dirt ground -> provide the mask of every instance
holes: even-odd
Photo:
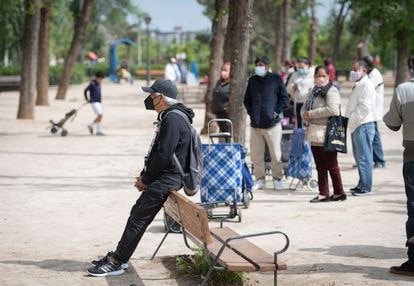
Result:
[[[50,87],[50,107],[36,107],[36,120],[16,120],[18,100],[18,92],[5,92],[0,94],[0,262],[1,269],[0,285],[171,285],[195,285],[195,279],[173,279],[170,262],[174,255],[192,253],[185,246],[181,235],[170,235],[153,262],[149,258],[164,234],[162,214],[158,215],[148,229],[130,262],[130,268],[123,276],[107,278],[91,278],[85,273],[90,261],[115,248],[122,232],[131,207],[139,195],[133,186],[134,178],[143,166],[143,159],[151,139],[156,113],[144,110],[144,97],[139,87],[142,82],[137,82],[132,85],[117,85],[105,82],[103,86],[104,108],[103,138],[89,135],[86,126],[94,118],[90,106],[85,106],[73,122],[67,123],[68,137],[53,135],[46,129],[49,119],[59,120],[66,112],[81,105],[85,85],[71,86],[66,101],[53,101],[57,88]],[[365,197],[348,197],[348,201],[312,204],[308,201],[317,194],[304,188],[288,191],[289,180],[284,181],[285,190],[276,192],[269,181],[266,189],[255,192],[250,208],[242,210],[242,223],[233,222],[227,224],[242,234],[270,230],[283,230],[291,239],[290,249],[280,257],[288,263],[288,270],[278,272],[278,285],[413,285],[414,279],[389,274],[389,267],[406,261],[405,236],[406,204],[402,176],[402,157],[401,134],[391,132],[380,122],[387,168],[375,170],[373,195]],[[357,184],[357,170],[352,168],[352,150],[348,154],[339,156],[344,186],[347,190]],[[249,274],[249,285],[272,285],[273,273]],[[281,246],[281,239],[263,236],[254,241],[270,252]],[[196,113],[195,126],[200,129],[204,115],[203,104],[192,105]],[[342,89],[343,111],[350,91],[349,86]],[[386,89],[385,105],[389,106],[392,90]]]

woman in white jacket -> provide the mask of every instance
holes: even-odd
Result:
[[[313,87],[314,83],[314,70],[309,59],[305,57],[301,57],[296,60],[296,64],[297,72],[293,73],[287,85],[287,90],[295,104],[296,122],[298,128],[302,128],[302,123],[301,110],[303,105],[307,98],[310,91]]]

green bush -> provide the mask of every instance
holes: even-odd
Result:
[[[20,75],[21,71],[20,66],[10,66],[6,67],[0,67],[0,75]]]
[[[194,256],[183,255],[176,258],[176,273],[178,277],[188,274],[194,275],[204,275],[208,272],[209,266],[205,260],[204,249],[200,248],[193,249],[195,253]],[[225,271],[224,272],[214,271],[211,276],[209,283],[211,285],[244,285],[247,279],[246,273]]]

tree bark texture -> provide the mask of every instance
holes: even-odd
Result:
[[[82,41],[84,40],[85,34],[91,15],[95,2],[95,0],[84,0],[82,9],[81,14],[75,25],[75,29],[72,40],[71,46],[65,59],[65,64],[63,72],[59,84],[56,99],[65,99],[67,90],[74,65],[80,51]]]
[[[204,99],[205,99],[206,109],[204,121],[204,125],[200,133],[205,135],[207,132],[207,125],[210,120],[215,118],[212,112],[212,96],[213,90],[218,79],[219,79],[221,66],[223,62],[223,49],[225,38],[227,22],[228,0],[215,0],[215,16],[212,22],[212,37],[210,43],[209,69],[207,90]]]
[[[313,63],[314,63],[316,57],[317,45],[317,35],[318,21],[316,15],[316,0],[310,0],[311,18],[310,36],[309,45],[309,58],[312,64]]]
[[[275,49],[275,70],[276,72],[280,71],[280,68],[283,63],[282,53],[284,42],[284,36],[283,15],[283,11],[281,5],[277,5],[277,16],[275,20],[276,24]]]
[[[291,7],[291,0],[283,0],[282,7],[283,13],[282,17],[283,29],[283,42],[282,55],[282,59],[283,61],[292,59],[291,58],[291,34],[292,26],[290,9]]]
[[[34,107],[35,105],[36,79],[37,65],[37,61],[39,18],[39,14],[40,0],[25,0],[25,17],[23,41],[23,55],[21,76],[20,95],[17,119],[34,119],[35,113]]]
[[[406,33],[402,32],[397,32],[396,34],[397,58],[396,76],[395,83],[395,87],[396,87],[400,84],[407,81],[409,77],[408,70],[408,65],[407,65],[409,53],[407,42],[405,37]]]
[[[49,106],[48,92],[49,82],[49,35],[50,27],[51,5],[51,1],[43,1],[43,6],[40,10],[40,25],[39,32],[38,55],[37,82],[37,90],[36,105]]]
[[[252,30],[253,16],[253,6],[254,0],[230,0],[229,5],[231,19],[228,21],[234,21],[236,29],[227,37],[233,37],[232,42],[233,46],[231,59],[230,86],[230,104],[229,117],[233,124],[233,131],[234,141],[243,144],[245,143],[246,115],[246,111],[243,103],[244,99],[246,84],[246,69],[249,50],[250,38]]]

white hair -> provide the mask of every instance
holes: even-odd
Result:
[[[163,98],[164,98],[164,102],[169,106],[172,106],[179,103],[179,101],[175,99],[168,97],[164,95]]]

